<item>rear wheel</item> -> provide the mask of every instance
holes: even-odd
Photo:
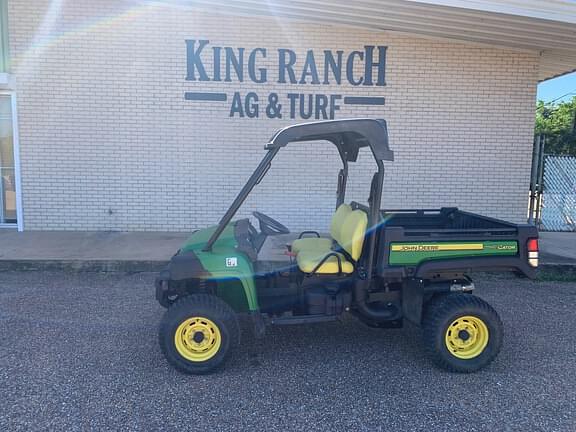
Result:
[[[450,371],[467,373],[476,371],[486,366],[495,359],[501,348],[503,336],[503,326],[497,313],[490,305],[481,299],[469,294],[450,294],[434,299],[427,305],[423,321],[424,339],[427,351],[438,366]]]
[[[230,349],[238,345],[240,336],[239,324],[235,313],[225,302],[214,296],[203,294],[197,294],[179,298],[165,313],[160,325],[159,340],[161,348],[169,363],[182,372],[192,374],[202,374],[211,372],[223,364]]]

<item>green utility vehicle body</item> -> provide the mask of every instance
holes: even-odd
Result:
[[[501,323],[490,306],[469,295],[475,287],[468,273],[478,271],[507,271],[533,278],[538,264],[537,229],[530,225],[519,225],[447,207],[436,209],[383,209],[384,161],[393,162],[393,153],[388,146],[387,124],[384,120],[353,119],[296,125],[278,131],[265,147],[265,156],[218,224],[194,232],[156,279],[156,298],[167,310],[161,330],[161,346],[170,362],[184,372],[205,373],[223,361],[220,352],[237,331],[230,313],[251,317],[256,335],[263,336],[268,325],[309,324],[336,320],[349,312],[371,327],[400,328],[405,320],[445,334],[445,347],[439,336],[431,343],[439,364],[451,370],[472,371],[484,366],[496,356],[501,342]],[[271,259],[260,252],[275,237],[289,234],[289,230],[279,222],[259,212],[252,213],[259,223],[259,231],[248,218],[232,220],[249,194],[263,179],[276,155],[287,145],[300,145],[322,140],[333,143],[343,163],[336,180],[337,196],[330,237],[325,238],[315,231],[303,231],[294,242],[292,237],[279,245],[284,251]],[[368,148],[376,168],[365,203],[345,202],[349,163],[356,162],[362,148]],[[192,315],[182,322],[188,309]],[[460,309],[468,314],[458,317]]]
[[[446,261],[454,263],[456,267],[466,265],[471,270],[512,270],[534,278],[534,267],[527,264],[527,257],[522,258],[518,240],[467,240],[469,235],[447,241],[404,241],[390,242],[385,265],[379,267],[391,273],[400,270],[406,274],[417,273],[418,267],[425,263],[446,265]],[[203,280],[213,282],[220,297],[224,298],[236,312],[256,312],[260,311],[255,278],[255,265],[248,252],[244,252],[235,234],[238,224],[249,224],[247,220],[228,223],[210,252],[203,251],[209,239],[215,232],[217,225],[196,231],[188,238],[179,251],[177,256],[186,258],[185,263],[189,262],[190,257],[198,261],[202,270],[200,276]],[[464,214],[456,208],[435,210],[405,210],[385,212],[379,229],[385,229],[385,218],[391,219],[396,215],[404,216],[408,213],[421,214]],[[518,230],[526,229],[520,237],[534,238],[535,232],[532,226],[521,227],[467,213],[468,217],[492,220],[497,224],[510,227],[512,236],[518,236]],[[500,261],[490,263],[485,267],[486,261],[473,261],[477,258],[510,258],[516,262],[509,266],[510,261]],[[175,281],[199,277],[198,273],[187,273],[180,279],[171,279]],[[162,275],[169,278],[170,270],[179,264],[177,258]],[[157,298],[161,301],[163,292],[159,289]],[[485,229],[484,235],[492,236],[492,232]],[[527,265],[521,265],[525,260]]]

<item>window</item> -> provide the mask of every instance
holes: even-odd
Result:
[[[17,223],[16,174],[13,128],[12,101],[12,96],[7,94],[0,94],[0,225],[13,224]]]
[[[9,68],[9,55],[8,32],[8,21],[7,0],[0,0],[0,73],[4,73],[8,72]]]
[[[16,104],[14,91],[1,89],[0,94],[0,227],[18,227],[21,231],[22,227],[20,217],[21,201],[19,197],[19,175],[17,131],[16,115],[15,108]],[[7,22],[7,0],[0,0],[0,75],[6,75],[9,71],[8,33]]]

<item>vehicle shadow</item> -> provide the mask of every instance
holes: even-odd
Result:
[[[305,363],[309,367],[320,367],[367,360],[389,364],[410,362],[413,367],[421,363],[423,367],[430,367],[422,345],[420,329],[406,322],[402,329],[378,329],[368,327],[353,317],[346,317],[342,321],[321,324],[269,327],[263,338],[255,338],[248,325],[243,325],[242,343],[233,362],[235,365],[226,365],[232,368],[236,365],[273,368],[275,364],[283,364],[290,362],[297,364]]]

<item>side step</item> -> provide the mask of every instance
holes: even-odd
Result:
[[[307,315],[305,316],[294,316],[271,318],[269,323],[273,325],[295,325],[302,324],[315,323],[330,322],[338,320],[338,315]]]

